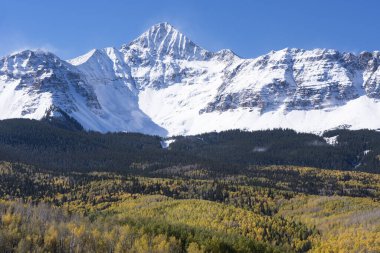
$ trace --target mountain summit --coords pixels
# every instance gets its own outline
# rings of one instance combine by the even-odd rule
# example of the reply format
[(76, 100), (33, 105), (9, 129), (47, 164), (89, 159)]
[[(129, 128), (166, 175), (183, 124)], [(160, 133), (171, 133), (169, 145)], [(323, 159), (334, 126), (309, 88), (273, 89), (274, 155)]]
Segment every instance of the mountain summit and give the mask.
[(380, 128), (380, 52), (364, 52), (358, 55), (327, 49), (304, 50), (300, 49), (286, 49), (272, 52), (254, 59), (242, 59), (226, 48), (217, 52), (210, 52), (197, 45), (168, 23), (158, 23), (131, 42), (118, 48), (95, 49), (82, 56), (66, 61), (50, 53), (29, 50), (0, 58), (0, 119), (15, 118), (25, 118), (40, 119), (52, 117), (59, 118), (64, 115), (76, 121), (86, 129), (104, 132), (113, 131), (126, 131), (162, 135), (193, 134), (231, 129), (245, 129), (252, 130), (274, 128), (289, 128), (305, 132), (317, 132), (335, 128), (348, 128), (352, 129), (369, 128), (375, 129)]
[(148, 58), (163, 60), (168, 57), (172, 57), (177, 59), (190, 60), (205, 60), (209, 54), (209, 52), (201, 48), (176, 29), (171, 25), (165, 22), (164, 23), (160, 23), (153, 26), (139, 37), (127, 45), (122, 45), (122, 51), (125, 52), (130, 53), (131, 57)]

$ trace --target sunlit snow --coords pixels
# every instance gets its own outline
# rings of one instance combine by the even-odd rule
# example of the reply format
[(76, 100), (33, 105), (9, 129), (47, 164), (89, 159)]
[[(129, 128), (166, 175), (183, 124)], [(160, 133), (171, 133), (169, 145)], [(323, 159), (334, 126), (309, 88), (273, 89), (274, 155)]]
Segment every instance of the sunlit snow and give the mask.
[[(46, 116), (46, 112), (52, 108), (59, 108), (74, 118), (86, 129), (104, 132), (113, 131), (138, 132), (163, 136), (186, 135), (233, 129), (253, 130), (279, 128), (290, 128), (298, 131), (319, 133), (344, 126), (350, 129), (380, 129), (380, 70), (375, 63), (380, 61), (380, 52), (364, 52), (358, 55), (325, 49), (304, 50), (288, 48), (272, 52), (254, 59), (242, 59), (229, 50), (210, 52), (200, 47), (167, 23), (161, 23), (154, 26), (135, 40), (118, 48), (95, 49), (79, 57), (66, 62), (49, 53), (25, 51), (0, 59), (0, 119), (15, 118), (25, 118), (40, 119)], [(334, 145), (334, 139), (326, 139), (327, 143)]]

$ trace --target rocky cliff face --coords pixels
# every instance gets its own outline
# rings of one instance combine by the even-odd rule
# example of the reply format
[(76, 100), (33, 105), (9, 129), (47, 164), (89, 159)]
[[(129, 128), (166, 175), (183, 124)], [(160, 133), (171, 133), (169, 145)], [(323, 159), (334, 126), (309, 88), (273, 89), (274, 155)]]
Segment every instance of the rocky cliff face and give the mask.
[(297, 49), (285, 49), (251, 60), (245, 60), (225, 76), (225, 85), (221, 86), (214, 101), (210, 102), (204, 111), (209, 112), (216, 110), (223, 111), (240, 107), (253, 108), (260, 108), (262, 112), (283, 108), (285, 111), (333, 108), (344, 104), (363, 95), (373, 98), (379, 98), (378, 77), (379, 79), (378, 64), (380, 55), (378, 52), (372, 53), (363, 53), (357, 56), (349, 53), (343, 53), (333, 50), (318, 49), (309, 51)]
[(7, 118), (2, 115), (12, 115), (40, 119), (53, 104), (69, 113), (79, 110), (78, 105), (75, 104), (76, 97), (79, 96), (83, 98), (82, 103), (90, 110), (96, 111), (101, 109), (92, 86), (88, 84), (83, 74), (78, 69), (50, 53), (36, 51), (35, 52), (29, 50), (0, 59), (0, 78), (2, 84), (0, 90), (1, 118)]
[(167, 23), (161, 23), (154, 26), (130, 43), (118, 48), (97, 49), (67, 62), (50, 53), (26, 51), (0, 59), (0, 119), (22, 117), (40, 119), (47, 116), (52, 117), (52, 108), (57, 108), (76, 120), (86, 129), (101, 131), (129, 131), (163, 135), (190, 134), (239, 128), (250, 130), (281, 127), (291, 128), (301, 131), (321, 131), (342, 126), (352, 128), (380, 128), (380, 87), (379, 52), (364, 52), (358, 55), (323, 49), (308, 50), (296, 49), (286, 49), (272, 52), (254, 59), (242, 59), (229, 50), (210, 52), (200, 47)]

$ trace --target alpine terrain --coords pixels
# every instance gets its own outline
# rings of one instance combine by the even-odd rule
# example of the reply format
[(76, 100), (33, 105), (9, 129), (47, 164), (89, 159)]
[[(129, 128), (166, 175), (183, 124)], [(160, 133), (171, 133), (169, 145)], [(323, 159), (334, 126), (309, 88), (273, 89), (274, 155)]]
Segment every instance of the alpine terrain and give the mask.
[(168, 23), (160, 23), (153, 26), (135, 40), (118, 48), (95, 49), (82, 56), (66, 61), (51, 53), (27, 50), (4, 57), (0, 61), (0, 119), (18, 118), (41, 119), (54, 119), (79, 123), (84, 129), (105, 132), (127, 131), (165, 136), (194, 134), (232, 129), (256, 130), (260, 129), (287, 128), (302, 132), (319, 132), (336, 128), (357, 129), (380, 129), (380, 52), (345, 53), (327, 49), (306, 50), (293, 48), (274, 51), (254, 59), (244, 59), (236, 55), (230, 50), (211, 52), (197, 45)]

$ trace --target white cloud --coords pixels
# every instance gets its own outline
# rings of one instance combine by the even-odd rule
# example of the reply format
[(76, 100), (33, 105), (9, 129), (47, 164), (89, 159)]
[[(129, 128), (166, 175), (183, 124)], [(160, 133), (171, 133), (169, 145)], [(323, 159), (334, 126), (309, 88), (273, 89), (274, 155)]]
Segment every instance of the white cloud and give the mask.
[(4, 56), (25, 50), (29, 49), (30, 50), (37, 50), (48, 51), (57, 54), (61, 51), (49, 43), (45, 43), (35, 42), (28, 39), (20, 33), (14, 32), (11, 33), (9, 35), (9, 33), (5, 36), (0, 36), (0, 59), (3, 55)]

